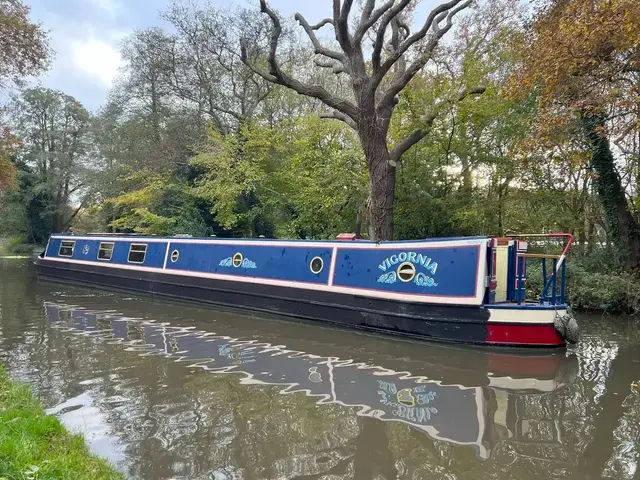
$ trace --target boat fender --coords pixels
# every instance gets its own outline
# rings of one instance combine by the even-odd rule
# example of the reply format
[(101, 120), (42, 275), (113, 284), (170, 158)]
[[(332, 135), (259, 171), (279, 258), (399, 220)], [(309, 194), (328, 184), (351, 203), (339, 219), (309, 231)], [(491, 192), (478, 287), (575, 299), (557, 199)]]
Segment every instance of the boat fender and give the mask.
[(568, 309), (565, 313), (561, 314), (557, 312), (556, 313), (554, 321), (554, 327), (565, 341), (571, 344), (577, 343), (579, 339), (579, 329), (578, 324), (575, 318)]

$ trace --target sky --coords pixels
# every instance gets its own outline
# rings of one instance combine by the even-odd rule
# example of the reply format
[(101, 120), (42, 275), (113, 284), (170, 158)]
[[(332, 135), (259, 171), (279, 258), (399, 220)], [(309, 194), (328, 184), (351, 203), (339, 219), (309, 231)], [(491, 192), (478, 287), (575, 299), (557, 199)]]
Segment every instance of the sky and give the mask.
[[(43, 86), (60, 90), (78, 99), (90, 110), (95, 112), (106, 103), (108, 91), (122, 64), (119, 47), (123, 39), (137, 29), (153, 26), (164, 26), (159, 14), (166, 9), (172, 0), (24, 0), (31, 8), (31, 20), (41, 24), (49, 33), (55, 56), (50, 71), (35, 82)], [(296, 12), (302, 13), (311, 24), (331, 15), (331, 0), (270, 0), (269, 4), (286, 16), (292, 16)], [(258, 6), (258, 0), (208, 0), (217, 7), (233, 4), (243, 7)], [(199, 2), (207, 0), (193, 0)]]
[[(137, 29), (164, 24), (159, 14), (167, 8), (172, 0), (24, 0), (31, 8), (31, 20), (41, 24), (50, 34), (51, 46), (56, 53), (50, 71), (33, 83), (60, 90), (77, 98), (90, 110), (95, 112), (106, 103), (108, 90), (123, 63), (118, 51), (123, 38)], [(298, 10), (310, 19), (320, 18), (329, 14), (330, 2), (318, 1), (275, 0), (269, 3), (286, 15), (292, 15)], [(258, 5), (258, 0), (235, 0), (231, 2), (223, 0), (208, 0), (215, 5), (222, 7), (231, 3), (243, 6)]]

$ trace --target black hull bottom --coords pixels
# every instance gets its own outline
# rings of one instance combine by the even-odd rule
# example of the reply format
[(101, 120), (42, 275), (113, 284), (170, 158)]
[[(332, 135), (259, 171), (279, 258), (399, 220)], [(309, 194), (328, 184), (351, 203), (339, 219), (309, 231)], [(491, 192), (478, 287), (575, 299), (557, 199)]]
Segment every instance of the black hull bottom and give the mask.
[(69, 264), (48, 261), (38, 258), (36, 262), (39, 279), (132, 292), (137, 292), (184, 300), (282, 315), (389, 334), (415, 337), (437, 341), (483, 345), (487, 345), (489, 311), (481, 307), (448, 306), (415, 304), (327, 292), (308, 290), (303, 291), (285, 287), (244, 283), (142, 271), (120, 270), (93, 265)]

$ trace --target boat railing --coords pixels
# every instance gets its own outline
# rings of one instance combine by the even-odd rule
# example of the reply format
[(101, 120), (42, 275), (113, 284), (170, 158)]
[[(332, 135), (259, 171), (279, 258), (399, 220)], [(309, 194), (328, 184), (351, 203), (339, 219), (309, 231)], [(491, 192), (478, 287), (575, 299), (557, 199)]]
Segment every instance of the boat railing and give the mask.
[[(516, 271), (516, 278), (515, 299), (518, 305), (525, 303), (526, 299), (526, 263), (528, 259), (536, 259), (541, 261), (542, 281), (543, 287), (538, 300), (540, 305), (560, 305), (565, 304), (566, 296), (566, 264), (565, 260), (569, 249), (574, 240), (573, 235), (564, 233), (545, 234), (513, 235), (515, 237), (533, 237), (566, 238), (567, 241), (561, 254), (533, 253), (516, 252), (516, 259), (517, 266)], [(551, 268), (549, 269), (549, 260)]]

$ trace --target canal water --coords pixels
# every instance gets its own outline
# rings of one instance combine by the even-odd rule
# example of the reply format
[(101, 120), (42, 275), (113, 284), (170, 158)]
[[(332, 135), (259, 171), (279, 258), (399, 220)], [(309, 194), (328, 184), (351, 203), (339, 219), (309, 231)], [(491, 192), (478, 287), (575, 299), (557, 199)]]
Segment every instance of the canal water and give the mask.
[(93, 452), (104, 457), (131, 479), (446, 479), (639, 478), (640, 418), (640, 320), (611, 317), (580, 317), (583, 334), (580, 344), (565, 352), (545, 353), (464, 348), (404, 341), (262, 316), (161, 301), (146, 297), (38, 282), (30, 259), (0, 259), (0, 360), (8, 366), (11, 375), (29, 384), (50, 411), (71, 430), (82, 434)]

